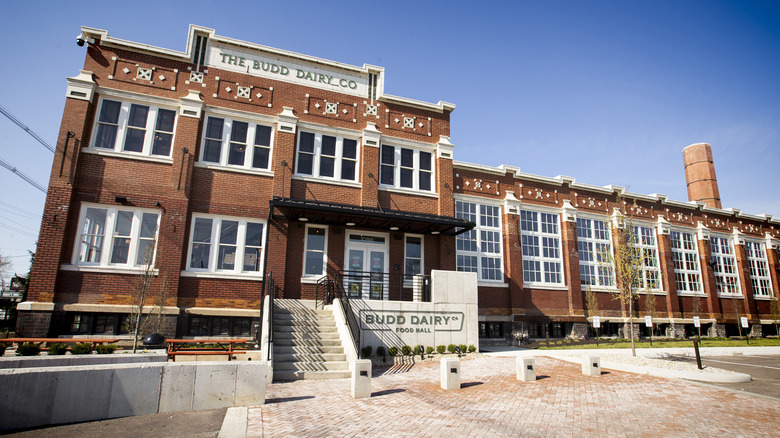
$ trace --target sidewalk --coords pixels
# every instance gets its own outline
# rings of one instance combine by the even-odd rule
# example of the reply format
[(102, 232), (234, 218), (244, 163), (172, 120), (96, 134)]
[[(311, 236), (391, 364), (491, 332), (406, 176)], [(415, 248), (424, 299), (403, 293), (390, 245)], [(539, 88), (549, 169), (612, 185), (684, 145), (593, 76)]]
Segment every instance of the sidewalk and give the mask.
[[(515, 358), (504, 352), (494, 354), (505, 357), (489, 357), (462, 362), (462, 389), (448, 392), (439, 388), (439, 363), (416, 364), (409, 371), (394, 373), (393, 369), (374, 372), (371, 399), (353, 400), (349, 394), (349, 379), (276, 383), (268, 386), (266, 405), (248, 408), (247, 436), (456, 436), (659, 436), (778, 436), (776, 419), (780, 412), (780, 401), (769, 400), (681, 381), (607, 370), (599, 378), (581, 375), (580, 366), (544, 356), (549, 351), (536, 351), (536, 382), (523, 383), (515, 380)], [(519, 350), (511, 354), (530, 354)]]

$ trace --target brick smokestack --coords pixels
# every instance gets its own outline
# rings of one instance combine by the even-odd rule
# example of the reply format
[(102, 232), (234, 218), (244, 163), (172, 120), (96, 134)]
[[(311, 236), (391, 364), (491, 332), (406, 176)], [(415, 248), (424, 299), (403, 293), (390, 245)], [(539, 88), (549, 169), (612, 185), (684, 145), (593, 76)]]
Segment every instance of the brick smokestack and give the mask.
[(688, 194), (689, 201), (699, 201), (704, 202), (707, 206), (721, 209), (721, 201), (713, 161), (711, 146), (706, 143), (698, 143), (686, 147), (683, 151), (683, 155)]

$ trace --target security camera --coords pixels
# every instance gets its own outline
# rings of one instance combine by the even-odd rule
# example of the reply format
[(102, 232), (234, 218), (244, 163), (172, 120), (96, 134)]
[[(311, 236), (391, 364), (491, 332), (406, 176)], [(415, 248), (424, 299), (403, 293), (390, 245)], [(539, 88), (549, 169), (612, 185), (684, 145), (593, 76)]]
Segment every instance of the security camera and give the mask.
[(81, 47), (82, 46), (87, 42), (87, 37), (82, 33), (80, 33), (76, 38), (77, 45)]

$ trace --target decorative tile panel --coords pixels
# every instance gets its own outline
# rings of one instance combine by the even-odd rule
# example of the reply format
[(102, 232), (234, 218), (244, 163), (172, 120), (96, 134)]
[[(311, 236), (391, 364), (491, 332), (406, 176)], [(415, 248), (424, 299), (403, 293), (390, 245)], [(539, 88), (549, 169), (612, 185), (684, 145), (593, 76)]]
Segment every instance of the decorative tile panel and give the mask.
[(172, 90), (175, 91), (179, 73), (179, 69), (173, 69), (156, 66), (145, 65), (127, 60), (119, 59), (112, 57), (111, 73), (107, 78), (111, 80), (162, 89)]
[(309, 95), (305, 95), (308, 99), (305, 114), (330, 118), (342, 119), (346, 121), (357, 122), (357, 104), (355, 103), (335, 102), (329, 101), (323, 98)]
[(273, 107), (273, 87), (264, 87), (254, 84), (243, 82), (230, 81), (225, 78), (216, 77), (215, 80), (217, 85), (216, 92), (212, 94), (212, 97), (223, 100), (229, 100), (254, 106), (269, 107)]
[(430, 117), (419, 117), (403, 113), (386, 110), (387, 118), (385, 125), (385, 128), (424, 135), (431, 136), (431, 132), (432, 122)]

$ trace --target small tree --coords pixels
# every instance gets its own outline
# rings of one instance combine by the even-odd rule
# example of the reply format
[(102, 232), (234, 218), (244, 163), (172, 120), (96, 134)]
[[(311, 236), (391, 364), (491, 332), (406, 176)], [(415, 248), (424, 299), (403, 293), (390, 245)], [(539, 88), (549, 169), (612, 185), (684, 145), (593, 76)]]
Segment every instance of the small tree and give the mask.
[(776, 330), (776, 335), (780, 336), (780, 330), (777, 329), (780, 324), (780, 310), (778, 307), (778, 302), (777, 298), (773, 296), (770, 302), (770, 315), (774, 323)]
[[(693, 298), (693, 302), (694, 312), (697, 317), (701, 318), (701, 307), (702, 309), (701, 297), (697, 295)], [(698, 339), (702, 338), (701, 337), (701, 321), (698, 328), (697, 326), (698, 335)]]
[(605, 251), (602, 255), (603, 263), (614, 268), (615, 279), (617, 287), (617, 291), (613, 293), (613, 298), (620, 301), (628, 309), (629, 327), (632, 351), (632, 355), (636, 357), (634, 334), (634, 304), (644, 286), (643, 271), (643, 253), (638, 244), (639, 239), (631, 218), (616, 206), (609, 222), (614, 248), (613, 252)]
[(163, 328), (164, 320), (163, 310), (166, 296), (166, 276), (159, 279), (160, 288), (156, 302), (147, 316), (143, 317), (144, 309), (148, 296), (151, 292), (152, 282), (156, 274), (154, 267), (154, 252), (157, 241), (153, 241), (144, 251), (143, 258), (144, 262), (143, 269), (136, 277), (133, 282), (131, 292), (131, 312), (125, 323), (126, 328), (133, 338), (133, 354), (137, 351), (138, 340), (147, 333), (158, 332)]
[(589, 285), (585, 292), (585, 301), (587, 313), (587, 316), (591, 318), (591, 324), (596, 332), (597, 346), (599, 339), (599, 329), (594, 326), (593, 318), (599, 316), (599, 307), (596, 295)]

